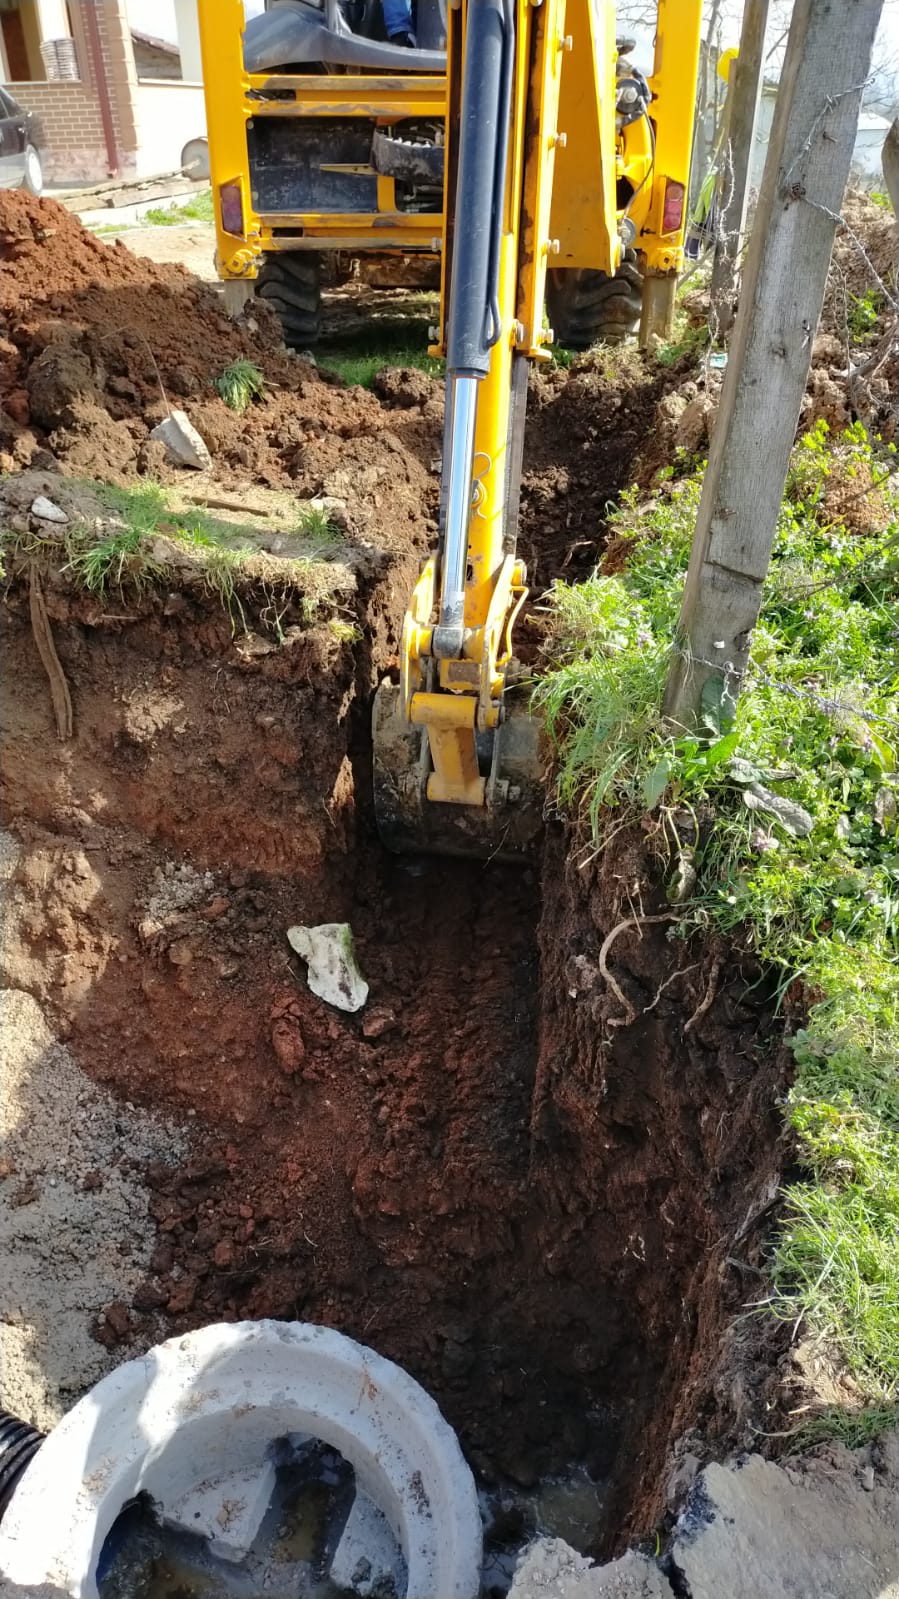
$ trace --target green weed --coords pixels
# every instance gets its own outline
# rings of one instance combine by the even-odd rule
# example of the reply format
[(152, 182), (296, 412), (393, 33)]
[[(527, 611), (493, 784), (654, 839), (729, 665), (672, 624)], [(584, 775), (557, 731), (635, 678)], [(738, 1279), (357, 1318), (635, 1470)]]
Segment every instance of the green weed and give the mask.
[(674, 366), (686, 356), (697, 358), (707, 348), (711, 341), (711, 334), (707, 324), (696, 325), (688, 320), (681, 312), (676, 320), (676, 332), (672, 339), (659, 345), (655, 353), (655, 361), (664, 368)]
[(883, 297), (879, 290), (870, 287), (862, 296), (850, 296), (850, 303), (847, 315), (847, 322), (850, 333), (855, 341), (863, 341), (874, 331), (883, 308)]
[[(625, 494), (614, 529), (632, 540), (627, 569), (549, 594), (552, 665), (535, 693), (556, 746), (558, 798), (569, 813), (584, 816), (598, 845), (628, 817), (646, 819), (669, 870), (686, 850), (696, 879), (677, 924), (680, 936), (704, 929), (741, 932), (786, 985), (800, 977), (813, 1001), (806, 1027), (793, 1041), (797, 1072), (787, 1107), (806, 1175), (787, 1191), (785, 1217), (772, 1259), (775, 1313), (808, 1324), (837, 1345), (868, 1402), (881, 1406), (899, 1397), (899, 949), (899, 494), (893, 474), (895, 450), (870, 440), (858, 423), (833, 442), (821, 423), (795, 450), (743, 695), (735, 706), (724, 677), (705, 707), (705, 724), (695, 736), (677, 737), (659, 714), (701, 490), (702, 469), (666, 483), (649, 505)], [(683, 817), (714, 816), (714, 826), (685, 845)]]
[(162, 569), (159, 563), (151, 558), (141, 544), (141, 534), (133, 528), (127, 527), (83, 548), (73, 550), (67, 567), (88, 591), (99, 594), (129, 586), (139, 591), (160, 575)]
[(211, 188), (196, 194), (186, 201), (181, 203), (174, 201), (165, 207), (154, 207), (147, 210), (142, 221), (151, 226), (165, 226), (180, 225), (192, 221), (210, 223), (214, 222), (214, 206)]
[(230, 364), (215, 381), (215, 388), (228, 407), (237, 412), (244, 412), (254, 399), (261, 398), (265, 390), (265, 380), (261, 369), (254, 363), (245, 359), (239, 359)]
[(332, 617), (328, 623), (329, 630), (338, 642), (353, 644), (361, 640), (362, 634), (359, 628), (355, 623), (347, 621), (339, 617)]
[(334, 546), (340, 542), (341, 535), (337, 526), (325, 509), (310, 505), (303, 508), (298, 518), (297, 525), (298, 534), (314, 545), (324, 547)]

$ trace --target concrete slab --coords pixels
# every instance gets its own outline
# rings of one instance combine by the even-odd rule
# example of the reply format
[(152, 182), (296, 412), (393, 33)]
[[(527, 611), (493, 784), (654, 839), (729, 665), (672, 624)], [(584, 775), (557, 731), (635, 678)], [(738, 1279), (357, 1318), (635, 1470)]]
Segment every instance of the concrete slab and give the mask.
[(276, 1472), (273, 1464), (268, 1462), (253, 1472), (237, 1472), (202, 1484), (189, 1492), (169, 1509), (164, 1519), (167, 1525), (208, 1539), (210, 1552), (219, 1558), (236, 1562), (242, 1560), (255, 1540), (272, 1499), (276, 1484)]
[(361, 1492), (357, 1494), (330, 1566), (329, 1576), (333, 1585), (366, 1599), (383, 1592), (403, 1593), (405, 1589), (405, 1567), (398, 1544), (384, 1515), (368, 1496)]
[(899, 1451), (893, 1434), (875, 1471), (859, 1453), (833, 1448), (820, 1457), (780, 1466), (753, 1455), (738, 1467), (711, 1464), (702, 1474), (679, 1524), (671, 1556), (693, 1599), (821, 1599), (899, 1599)]
[(657, 1565), (639, 1554), (630, 1552), (620, 1559), (601, 1567), (596, 1566), (558, 1539), (541, 1539), (528, 1550), (519, 1566), (508, 1599), (673, 1599), (672, 1589)]

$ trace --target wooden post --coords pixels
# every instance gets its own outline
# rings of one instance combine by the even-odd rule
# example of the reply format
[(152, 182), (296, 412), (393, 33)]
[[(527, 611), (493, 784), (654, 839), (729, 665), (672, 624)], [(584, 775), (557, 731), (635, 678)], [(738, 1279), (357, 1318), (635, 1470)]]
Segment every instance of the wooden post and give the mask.
[(747, 664), (751, 637), (757, 617), (822, 303), (831, 252), (854, 144), (859, 107), (884, 0), (795, 0), (789, 37), (733, 342), (703, 487), (677, 633), (677, 646), (663, 706), (671, 723), (692, 728), (709, 698), (736, 696)]
[(899, 215), (899, 116), (891, 125), (885, 140), (882, 151), (882, 168), (887, 189), (895, 212)]
[(763, 76), (765, 38), (770, 0), (745, 0), (738, 57), (733, 65), (734, 82), (728, 86), (729, 115), (721, 182), (724, 203), (721, 212), (710, 287), (711, 326), (717, 337), (728, 333), (733, 323), (738, 264), (745, 229), (749, 177), (756, 120)]

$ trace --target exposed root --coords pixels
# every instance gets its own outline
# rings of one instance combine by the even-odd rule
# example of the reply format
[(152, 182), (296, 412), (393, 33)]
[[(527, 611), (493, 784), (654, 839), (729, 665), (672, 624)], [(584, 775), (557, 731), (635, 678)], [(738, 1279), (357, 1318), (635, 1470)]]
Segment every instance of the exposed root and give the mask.
[(66, 678), (57, 653), (36, 566), (32, 563), (30, 570), (30, 617), (34, 639), (49, 681), (52, 701), (59, 740), (66, 741), (72, 737), (73, 727), (73, 714), (71, 698)]
[(660, 985), (652, 1001), (646, 1006), (640, 1014), (645, 1015), (652, 1011), (658, 1003), (663, 992), (679, 977), (683, 977), (696, 968), (698, 962), (684, 968), (679, 968), (670, 974)]
[(715, 998), (721, 966), (721, 960), (717, 958), (713, 962), (706, 991), (702, 999), (692, 1014), (684, 1024), (683, 1031), (684, 1035), (690, 1033), (697, 1023), (710, 1008)]
[(599, 953), (598, 962), (599, 969), (605, 981), (618, 1000), (624, 1013), (621, 1017), (611, 1018), (607, 1024), (611, 1027), (629, 1026), (636, 1020), (637, 1013), (608, 969), (607, 962), (608, 953), (614, 941), (623, 931), (632, 926), (641, 927), (648, 924), (665, 922), (674, 919), (674, 913), (669, 912), (648, 916), (633, 916), (619, 922), (608, 934), (604, 940)]

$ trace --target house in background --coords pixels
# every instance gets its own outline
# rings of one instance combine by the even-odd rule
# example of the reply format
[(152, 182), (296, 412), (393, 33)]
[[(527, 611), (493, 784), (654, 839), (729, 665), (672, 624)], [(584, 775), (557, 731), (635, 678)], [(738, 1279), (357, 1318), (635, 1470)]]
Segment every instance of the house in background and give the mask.
[(111, 175), (144, 177), (180, 170), (186, 149), (205, 137), (205, 117), (196, 0), (168, 0), (177, 41), (149, 34), (132, 25), (133, 0), (0, 0), (0, 80), (8, 84), (20, 106), (39, 115), (45, 135), (45, 177), (48, 184), (96, 183)]
[[(866, 187), (882, 183), (882, 149), (891, 120), (863, 106), (859, 116), (850, 171), (850, 182)], [(750, 189), (757, 191), (761, 183), (777, 98), (777, 81), (764, 80), (757, 116), (753, 150), (750, 165)]]

